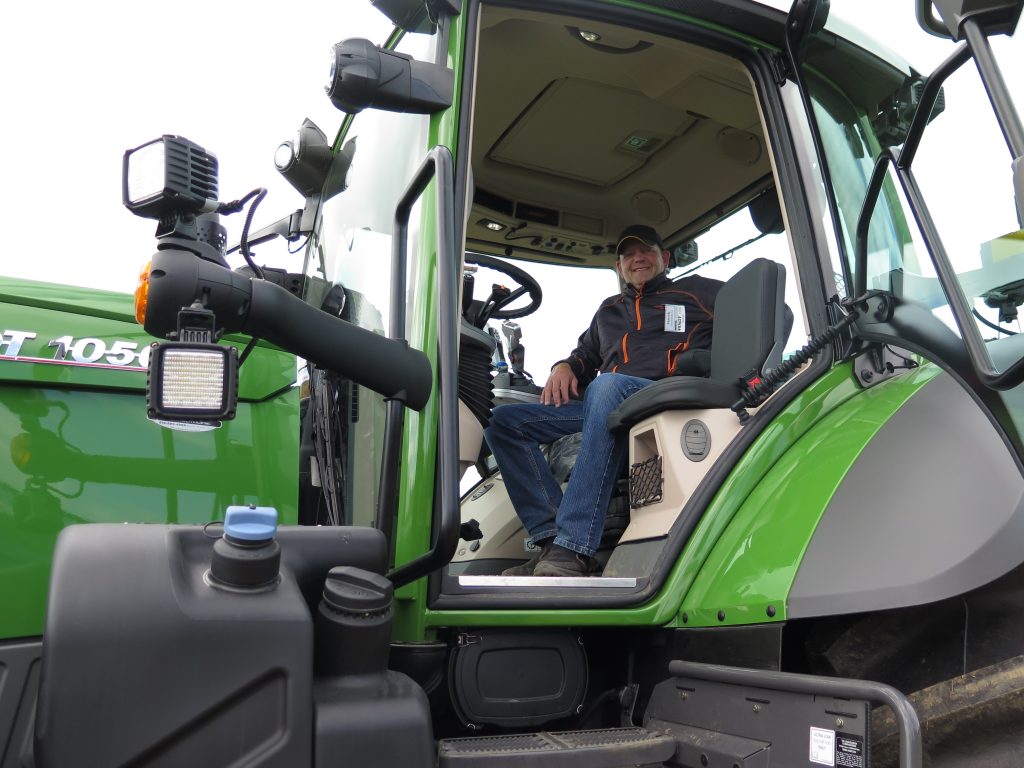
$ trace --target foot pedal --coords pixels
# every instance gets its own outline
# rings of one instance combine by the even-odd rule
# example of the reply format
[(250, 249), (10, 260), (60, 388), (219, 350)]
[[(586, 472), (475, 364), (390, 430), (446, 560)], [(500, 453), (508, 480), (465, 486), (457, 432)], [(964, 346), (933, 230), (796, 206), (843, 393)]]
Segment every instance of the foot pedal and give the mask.
[(626, 768), (630, 766), (660, 764), (672, 757), (676, 748), (675, 740), (670, 736), (643, 728), (631, 727), (608, 729), (539, 733), (446, 739), (439, 742), (438, 768), (469, 768), (491, 766), (534, 766), (542, 763), (551, 768)]

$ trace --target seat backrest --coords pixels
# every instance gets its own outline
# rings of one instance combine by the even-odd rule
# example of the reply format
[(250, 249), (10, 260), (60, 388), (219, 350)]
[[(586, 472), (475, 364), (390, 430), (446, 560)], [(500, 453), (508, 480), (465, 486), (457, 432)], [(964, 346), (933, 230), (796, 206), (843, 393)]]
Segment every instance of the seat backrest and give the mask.
[(785, 267), (762, 257), (749, 263), (726, 282), (717, 295), (712, 339), (709, 378), (725, 382), (762, 375), (781, 363), (785, 343), (792, 324), (792, 314), (785, 305)]

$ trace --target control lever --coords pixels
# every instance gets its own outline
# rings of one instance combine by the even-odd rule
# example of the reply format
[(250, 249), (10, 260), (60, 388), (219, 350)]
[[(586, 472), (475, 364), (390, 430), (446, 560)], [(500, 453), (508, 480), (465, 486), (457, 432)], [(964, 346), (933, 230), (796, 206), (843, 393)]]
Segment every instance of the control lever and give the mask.
[(497, 284), (493, 284), (491, 293), (481, 308), (478, 315), (478, 325), (481, 326), (490, 318), (491, 314), (504, 304), (512, 294), (511, 290), (503, 285)]
[(507, 367), (507, 363), (501, 338), (497, 330), (488, 325), (485, 330), (495, 342), (495, 348), (492, 357), (492, 364), (496, 367), (500, 364), (505, 364)]
[(509, 363), (512, 373), (521, 376), (525, 375), (524, 365), (525, 363), (525, 349), (521, 342), (522, 336), (522, 331), (518, 324), (511, 321), (507, 320), (502, 323), (501, 330), (505, 340), (505, 347), (507, 351)]

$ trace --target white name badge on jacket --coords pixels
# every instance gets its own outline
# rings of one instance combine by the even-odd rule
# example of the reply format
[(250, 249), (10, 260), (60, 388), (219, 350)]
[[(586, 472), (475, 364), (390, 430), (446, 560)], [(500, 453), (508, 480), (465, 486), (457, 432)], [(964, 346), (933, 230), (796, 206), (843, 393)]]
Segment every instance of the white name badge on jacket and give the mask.
[(685, 329), (685, 320), (686, 308), (682, 305), (667, 305), (665, 307), (664, 330), (667, 332), (683, 332)]

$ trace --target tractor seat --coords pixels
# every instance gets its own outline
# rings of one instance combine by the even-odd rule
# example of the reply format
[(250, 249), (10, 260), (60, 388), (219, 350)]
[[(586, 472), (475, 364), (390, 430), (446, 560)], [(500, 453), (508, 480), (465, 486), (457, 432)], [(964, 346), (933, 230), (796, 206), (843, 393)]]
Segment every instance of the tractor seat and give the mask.
[(729, 408), (739, 399), (745, 382), (764, 375), (782, 362), (783, 349), (793, 324), (793, 312), (784, 304), (785, 268), (776, 262), (762, 258), (752, 261), (726, 282), (716, 298), (708, 378), (677, 376), (659, 380), (627, 398), (608, 418), (608, 428), (613, 431), (626, 430), (646, 418), (666, 410), (712, 408)]

